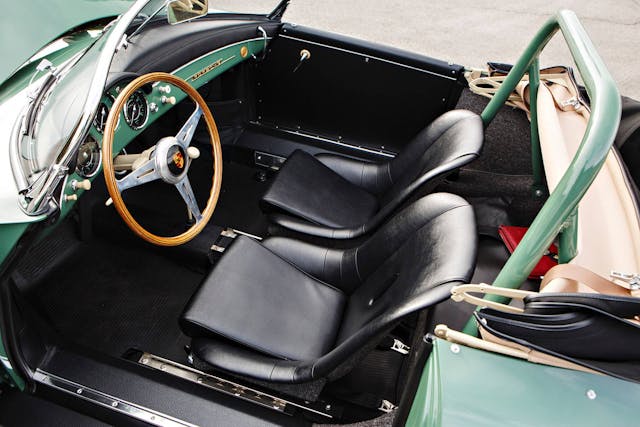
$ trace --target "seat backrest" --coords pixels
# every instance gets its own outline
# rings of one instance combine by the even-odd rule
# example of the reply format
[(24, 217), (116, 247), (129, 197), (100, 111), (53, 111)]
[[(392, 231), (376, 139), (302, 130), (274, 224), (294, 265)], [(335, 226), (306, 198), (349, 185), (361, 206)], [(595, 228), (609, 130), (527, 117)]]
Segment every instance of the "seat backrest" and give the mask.
[(359, 277), (361, 285), (354, 290), (349, 299), (340, 331), (337, 344), (353, 339), (362, 341), (406, 315), (439, 302), (448, 297), (450, 286), (469, 281), (474, 270), (477, 246), (477, 237), (473, 208), (459, 196), (443, 193), (435, 193), (420, 199), (401, 211), (360, 246), (345, 254), (343, 267)]
[(387, 187), (380, 195), (380, 207), (391, 204), (395, 207), (421, 185), (434, 178), (470, 162), (479, 156), (484, 140), (484, 130), (482, 120), (477, 114), (467, 110), (451, 110), (440, 116), (426, 128), (416, 135), (406, 148), (384, 167), (389, 178)]

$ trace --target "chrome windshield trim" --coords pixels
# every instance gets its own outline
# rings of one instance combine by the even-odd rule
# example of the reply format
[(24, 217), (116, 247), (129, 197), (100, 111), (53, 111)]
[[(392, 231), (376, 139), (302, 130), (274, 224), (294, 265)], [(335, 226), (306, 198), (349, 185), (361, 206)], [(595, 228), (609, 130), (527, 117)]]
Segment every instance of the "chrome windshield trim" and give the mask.
[(95, 68), (95, 73), (91, 82), (85, 103), (82, 109), (82, 113), (68, 141), (53, 165), (49, 166), (38, 179), (27, 188), (21, 195), (22, 199), (20, 205), (25, 214), (29, 216), (48, 214), (60, 206), (61, 201), (53, 201), (55, 190), (66, 176), (61, 176), (60, 171), (73, 160), (73, 156), (89, 131), (94, 115), (102, 96), (113, 57), (130, 24), (142, 9), (150, 0), (137, 0), (128, 11), (118, 17), (114, 25), (108, 29), (107, 39), (103, 46)]

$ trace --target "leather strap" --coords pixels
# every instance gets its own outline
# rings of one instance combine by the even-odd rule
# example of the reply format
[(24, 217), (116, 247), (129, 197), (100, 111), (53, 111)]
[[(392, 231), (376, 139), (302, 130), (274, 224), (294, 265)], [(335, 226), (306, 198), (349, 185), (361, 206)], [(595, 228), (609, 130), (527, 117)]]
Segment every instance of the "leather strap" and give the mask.
[(625, 296), (633, 296), (630, 290), (612, 281), (608, 280), (593, 272), (577, 265), (569, 264), (559, 264), (548, 271), (545, 275), (540, 286), (540, 292), (550, 293), (551, 292), (574, 293), (587, 292)]

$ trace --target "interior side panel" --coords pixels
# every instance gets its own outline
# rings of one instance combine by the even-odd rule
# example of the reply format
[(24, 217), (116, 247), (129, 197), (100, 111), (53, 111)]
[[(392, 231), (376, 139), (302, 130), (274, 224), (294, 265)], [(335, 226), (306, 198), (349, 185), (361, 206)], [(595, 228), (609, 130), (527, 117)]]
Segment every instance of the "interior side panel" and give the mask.
[[(435, 118), (455, 105), (463, 86), (460, 82), (463, 67), (404, 51), (363, 41), (287, 24), (271, 43), (264, 62), (258, 67), (256, 87), (257, 103), (257, 122), (267, 127), (306, 134), (339, 142), (393, 153), (401, 150), (404, 144)], [(302, 49), (310, 51), (310, 58), (300, 63)]]

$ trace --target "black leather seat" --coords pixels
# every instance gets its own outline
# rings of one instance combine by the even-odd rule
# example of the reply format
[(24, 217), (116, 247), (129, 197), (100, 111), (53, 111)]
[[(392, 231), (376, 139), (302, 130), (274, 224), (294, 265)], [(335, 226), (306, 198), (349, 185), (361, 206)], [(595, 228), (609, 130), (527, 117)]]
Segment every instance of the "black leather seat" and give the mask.
[(446, 299), (452, 286), (468, 282), (474, 269), (477, 242), (474, 215), (471, 207), (460, 197), (443, 193), (436, 193), (420, 199), (401, 211), (362, 244), (350, 249), (331, 249), (283, 237), (272, 237), (260, 242), (241, 235), (228, 249), (188, 304), (180, 320), (182, 330), (192, 338), (191, 350), (198, 367), (223, 370), (258, 380), (285, 383), (302, 383), (326, 378), (352, 356), (383, 337), (404, 317)]
[(452, 110), (442, 115), (416, 136), (404, 150), (388, 163), (370, 163), (336, 155), (322, 154), (314, 156), (302, 151), (296, 151), (288, 158), (261, 200), (262, 209), (270, 215), (271, 220), (280, 226), (306, 234), (333, 239), (350, 239), (374, 230), (417, 190), (430, 191), (438, 184), (437, 179), (477, 158), (482, 148), (484, 133), (482, 120), (477, 114), (464, 110)]

